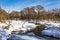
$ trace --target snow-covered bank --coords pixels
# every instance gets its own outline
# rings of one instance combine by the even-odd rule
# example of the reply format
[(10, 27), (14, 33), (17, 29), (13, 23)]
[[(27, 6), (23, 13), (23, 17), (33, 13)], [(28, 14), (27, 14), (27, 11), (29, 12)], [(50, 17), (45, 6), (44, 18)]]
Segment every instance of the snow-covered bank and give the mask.
[[(32, 29), (36, 28), (37, 25), (33, 23), (29, 23), (29, 21), (16, 20), (6, 20), (6, 22), (4, 23), (0, 23), (0, 29), (4, 29), (2, 28), (7, 27), (8, 28), (7, 32), (10, 34), (13, 32), (11, 31), (16, 31), (17, 33), (20, 32), (25, 33), (23, 32), (30, 31)], [(44, 20), (42, 21), (37, 21), (38, 23), (43, 24), (48, 27), (53, 27), (51, 26), (56, 27), (60, 27), (60, 22), (57, 22)], [(34, 20), (34, 22), (35, 22), (35, 21)]]
[(0, 29), (0, 40), (7, 40), (8, 37), (9, 39), (9, 35), (5, 29)]
[(5, 26), (9, 26), (5, 23), (0, 23), (0, 29), (4, 28)]
[[(10, 34), (12, 33), (12, 31), (16, 31), (18, 33), (19, 32), (23, 33), (29, 31), (32, 29), (36, 28), (37, 25), (33, 24), (33, 23), (30, 23), (26, 21), (21, 21), (21, 20), (7, 20), (5, 23), (2, 23), (0, 25), (2, 30), (4, 27), (8, 27), (7, 32)], [(3, 25), (2, 24), (3, 24)], [(2, 25), (2, 26), (1, 25)]]
[(60, 27), (60, 21), (56, 21), (55, 23), (55, 21), (51, 21), (43, 20), (44, 21), (39, 21), (40, 24), (43, 24), (48, 27), (52, 27), (52, 26), (56, 27)]
[(60, 27), (60, 21), (56, 21), (50, 20), (31, 20), (27, 22), (36, 23), (41, 24), (51, 27), (51, 26)]
[[(3, 30), (2, 32), (2, 35), (0, 31), (1, 36), (3, 36), (3, 38), (8, 38), (6, 36), (7, 36), (12, 33), (12, 31), (16, 31), (16, 34), (20, 32), (20, 33), (25, 33), (26, 31), (30, 31), (32, 29), (36, 28), (37, 26), (36, 24), (33, 23), (30, 23), (28, 21), (21, 21), (21, 20), (6, 20), (6, 22), (5, 23), (0, 23), (0, 30)], [(29, 35), (27, 34), (27, 35), (25, 35), (23, 34), (23, 35), (13, 35), (13, 36), (15, 38), (15, 37), (22, 40), (40, 40), (41, 39), (42, 40), (43, 38), (42, 39), (41, 38), (40, 39), (35, 36), (35, 35), (32, 36), (32, 35)], [(39, 21), (40, 24), (44, 24), (45, 26), (47, 26), (47, 27), (60, 27), (59, 25), (60, 25), (60, 23), (59, 22), (54, 22), (54, 21), (46, 21), (46, 20), (45, 21)], [(4, 29), (4, 27), (8, 27), (8, 29)], [(6, 33), (3, 32), (4, 30), (6, 31)], [(7, 33), (8, 35), (5, 35)], [(3, 35), (4, 34), (4, 35)], [(5, 35), (5, 36), (4, 35)], [(12, 37), (12, 36), (11, 36)], [(26, 38), (27, 37), (27, 38)]]
[(50, 27), (46, 29), (45, 28), (42, 32), (42, 35), (52, 36), (58, 38), (60, 38), (60, 30), (58, 28), (54, 27)]

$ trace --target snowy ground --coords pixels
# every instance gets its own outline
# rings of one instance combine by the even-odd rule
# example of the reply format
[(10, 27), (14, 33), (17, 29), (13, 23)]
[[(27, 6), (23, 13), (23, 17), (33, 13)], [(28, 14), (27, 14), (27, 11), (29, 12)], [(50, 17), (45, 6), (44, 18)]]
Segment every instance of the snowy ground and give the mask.
[(43, 21), (39, 21), (40, 24), (43, 24), (49, 27), (53, 27), (52, 26), (56, 27), (60, 27), (60, 22), (58, 21), (49, 21), (45, 20)]
[(21, 31), (23, 32), (21, 33), (27, 32), (25, 31), (30, 31), (32, 29), (36, 28), (37, 25), (36, 25), (32, 23), (26, 22), (28, 21), (24, 21), (16, 20), (18, 21), (14, 20), (8, 20), (4, 23), (0, 23), (0, 29), (4, 29), (2, 28), (6, 27), (10, 28), (8, 30), (6, 29), (9, 34), (11, 34), (12, 31), (18, 31), (16, 32)]
[[(6, 22), (4, 23), (0, 23), (0, 29), (4, 29), (2, 28), (7, 27), (9, 28), (7, 31), (10, 35), (12, 31), (20, 31), (21, 29), (22, 33), (23, 33), (27, 31), (27, 30), (30, 31), (32, 29), (36, 28), (37, 25), (33, 23), (30, 23), (27, 21), (15, 20), (6, 20)], [(60, 22), (57, 22), (44, 20), (45, 21), (39, 21), (40, 24), (43, 24), (48, 27), (53, 27), (51, 26), (56, 27), (60, 27)]]
[[(7, 32), (5, 33), (2, 31), (2, 34), (0, 31), (0, 34), (4, 36), (2, 37), (5, 38), (7, 37), (4, 37), (5, 34), (8, 33), (6, 34), (11, 34), (12, 31), (17, 31), (18, 34), (18, 31), (22, 31), (22, 33), (27, 32), (25, 31), (30, 31), (32, 29), (36, 28), (37, 25), (33, 23), (29, 23), (28, 21), (24, 21), (16, 20), (18, 21), (14, 20), (6, 20), (6, 22), (4, 23), (0, 23), (0, 30), (4, 30)], [(24, 35), (15, 35), (16, 38), (21, 38), (21, 40), (44, 40), (42, 39), (46, 40), (43, 38), (35, 37), (37, 36), (30, 34), (32, 35), (28, 34), (30, 35), (26, 34), (22, 34)], [(60, 27), (60, 23), (59, 22), (49, 21), (43, 20), (45, 21), (39, 21), (40, 24), (43, 24), (48, 27), (52, 27), (52, 26), (56, 27)], [(10, 29), (3, 29), (4, 27), (8, 27)], [(14, 35), (13, 34), (13, 36), (14, 36)], [(4, 35), (3, 35), (3, 34), (4, 34)]]

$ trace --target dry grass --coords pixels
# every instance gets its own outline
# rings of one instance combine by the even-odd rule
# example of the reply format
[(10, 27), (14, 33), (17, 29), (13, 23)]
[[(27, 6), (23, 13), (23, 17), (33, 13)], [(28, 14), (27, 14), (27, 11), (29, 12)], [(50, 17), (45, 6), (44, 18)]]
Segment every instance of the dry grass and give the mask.
[(9, 30), (9, 26), (6, 26), (2, 29), (5, 29)]
[(0, 21), (1, 23), (5, 23), (5, 20), (0, 19)]

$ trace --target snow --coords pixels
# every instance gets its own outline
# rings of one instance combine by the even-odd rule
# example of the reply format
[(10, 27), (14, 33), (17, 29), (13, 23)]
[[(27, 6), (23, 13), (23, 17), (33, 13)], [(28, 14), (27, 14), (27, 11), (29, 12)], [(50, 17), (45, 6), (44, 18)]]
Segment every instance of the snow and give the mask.
[[(38, 26), (33, 23), (29, 23), (28, 21), (16, 20), (6, 20), (6, 23), (0, 23), (0, 29), (4, 29), (2, 28), (9, 25), (9, 30), (7, 30), (7, 31), (10, 35), (12, 31), (18, 31), (22, 30), (23, 32), (23, 33), (27, 31), (27, 30), (30, 31), (32, 29), (36, 28), (36, 26)], [(60, 27), (60, 23), (58, 22), (51, 21), (43, 20), (44, 21), (39, 21), (40, 24), (43, 24), (48, 27)]]
[(45, 35), (56, 37), (60, 38), (60, 30), (58, 28), (54, 27), (50, 27), (42, 31), (42, 34)]
[(12, 40), (18, 40), (16, 39), (21, 40), (47, 40), (47, 39), (39, 37), (39, 38), (35, 35), (33, 33), (29, 33), (27, 34), (14, 34), (10, 36), (12, 37), (8, 38)]
[[(21, 31), (19, 30), (24, 31), (21, 33), (27, 32), (25, 31), (30, 31), (32, 29), (36, 28), (37, 25), (33, 23), (29, 23), (28, 21), (16, 20), (6, 20), (6, 23), (0, 23), (0, 29), (4, 29), (2, 28), (9, 25), (9, 30), (7, 30), (7, 31), (10, 35), (12, 31)], [(39, 21), (40, 24), (43, 24), (48, 27), (60, 27), (60, 23), (58, 22), (51, 21), (43, 20), (44, 21)]]
[(23, 26), (23, 27), (28, 29), (29, 30), (37, 27), (36, 26), (35, 24), (26, 22)]
[(27, 22), (27, 21), (15, 20), (8, 20), (4, 23), (0, 23), (1, 28), (0, 26), (0, 28), (2, 29), (4, 28), (2, 27), (9, 26), (9, 30), (6, 31), (10, 34), (13, 32), (11, 31), (20, 31), (18, 32), (22, 31), (22, 33), (29, 31), (32, 29), (36, 28), (37, 25), (36, 25), (32, 23)]
[(23, 30), (21, 31), (26, 32), (28, 30), (34, 29), (36, 26), (35, 24), (26, 22), (25, 21), (21, 21), (17, 20), (16, 22), (16, 20), (12, 20), (10, 23), (10, 29), (8, 30), (13, 31), (18, 31)]
[(34, 35), (34, 33), (30, 33), (24, 34), (10, 34), (10, 35), (6, 32), (7, 31), (3, 29), (1, 30), (0, 31), (0, 40), (8, 40), (6, 39), (11, 40), (47, 40), (44, 38), (40, 38)]
[[(0, 23), (0, 36), (3, 36), (1, 37), (2, 39), (0, 40), (4, 39), (3, 40), (8, 38), (8, 35), (12, 33), (12, 31), (17, 31), (18, 32), (22, 31), (22, 33), (24, 33), (31, 30), (32, 29), (36, 28), (37, 25), (33, 23), (29, 23), (28, 21), (14, 20), (6, 20), (6, 23)], [(46, 30), (43, 30), (42, 32), (49, 35), (54, 35), (52, 36), (56, 37), (54, 36), (60, 37), (60, 31), (55, 29), (53, 29), (53, 28), (49, 30), (47, 30), (47, 28), (52, 27), (60, 27), (60, 23), (59, 22), (49, 21), (46, 20), (38, 22), (41, 24), (45, 24), (43, 25), (47, 26)], [(25, 40), (23, 39), (28, 40), (41, 40), (35, 36), (36, 35), (30, 36), (30, 34), (28, 35), (29, 34), (23, 35), (15, 35), (17, 34), (14, 35), (15, 37), (20, 39), (21, 37), (21, 40)], [(9, 26), (9, 29), (3, 29), (3, 27), (6, 27), (4, 26)], [(52, 32), (52, 29), (54, 30)], [(42, 40), (44, 38), (40, 39)], [(4, 34), (4, 32), (5, 32), (5, 33)], [(58, 35), (59, 36), (57, 36), (57, 35)]]
[(8, 40), (6, 39), (10, 36), (9, 35), (6, 31), (7, 30), (1, 29), (0, 32), (0, 40)]
[(2, 27), (8, 26), (8, 25), (4, 23), (0, 23), (0, 29), (4, 28)]
[(60, 27), (60, 22), (58, 20), (57, 22), (53, 21), (44, 20), (39, 22), (41, 24), (43, 24), (48, 27), (52, 27), (52, 26), (56, 27)]
[(0, 26), (6, 26), (8, 25), (4, 23), (0, 23)]

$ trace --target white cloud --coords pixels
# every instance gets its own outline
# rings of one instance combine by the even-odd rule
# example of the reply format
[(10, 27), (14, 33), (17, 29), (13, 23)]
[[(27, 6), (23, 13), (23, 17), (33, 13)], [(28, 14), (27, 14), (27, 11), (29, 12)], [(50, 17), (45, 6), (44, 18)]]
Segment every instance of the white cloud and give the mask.
[(54, 1), (56, 2), (47, 2), (44, 4), (46, 7), (50, 5), (51, 4), (52, 6), (52, 4), (56, 5), (54, 4), (59, 4), (60, 2), (58, 1)]
[(60, 8), (60, 4), (56, 4), (54, 5), (45, 7), (46, 10), (50, 10), (56, 8)]

